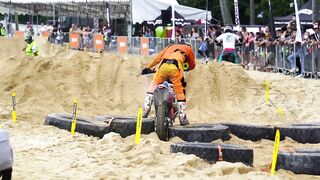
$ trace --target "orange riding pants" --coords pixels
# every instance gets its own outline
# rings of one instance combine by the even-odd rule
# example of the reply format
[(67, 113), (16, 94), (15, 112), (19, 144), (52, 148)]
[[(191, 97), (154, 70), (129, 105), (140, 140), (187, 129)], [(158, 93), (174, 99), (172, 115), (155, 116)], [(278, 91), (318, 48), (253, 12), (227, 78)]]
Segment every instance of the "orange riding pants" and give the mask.
[(149, 92), (153, 93), (157, 86), (158, 85), (167, 80), (170, 79), (173, 84), (175, 94), (178, 101), (185, 101), (186, 99), (184, 87), (182, 86), (183, 74), (183, 70), (181, 70), (177, 69), (176, 65), (163, 63), (158, 70), (155, 75), (152, 82), (149, 87), (148, 92)]

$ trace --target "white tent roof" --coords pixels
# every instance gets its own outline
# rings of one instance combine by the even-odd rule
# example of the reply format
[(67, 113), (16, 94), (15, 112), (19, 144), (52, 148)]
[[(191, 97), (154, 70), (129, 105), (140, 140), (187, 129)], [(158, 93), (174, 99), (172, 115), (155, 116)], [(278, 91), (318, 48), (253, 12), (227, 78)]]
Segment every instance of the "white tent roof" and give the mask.
[[(178, 3), (176, 0), (132, 0), (132, 7), (133, 11), (132, 15), (133, 23), (141, 23), (144, 21), (148, 20), (152, 20), (161, 15), (161, 10), (165, 10), (166, 9), (173, 4), (174, 4), (175, 11), (182, 15), (185, 19), (192, 20), (194, 20), (205, 19), (206, 15), (206, 11), (204, 10), (194, 8), (180, 5)], [(212, 19), (210, 10), (209, 12), (208, 10), (208, 20)]]
[[(104, 6), (105, 2), (109, 2), (110, 6), (110, 15), (112, 19), (125, 19), (130, 22), (130, 11), (131, 13), (130, 2), (132, 1), (132, 10), (133, 8), (132, 17), (133, 23), (141, 23), (146, 20), (152, 20), (161, 15), (161, 11), (166, 9), (174, 3), (175, 11), (188, 20), (194, 20), (205, 19), (206, 14), (205, 10), (198, 9), (190, 7), (184, 6), (178, 4), (177, 0), (4, 0), (0, 0), (0, 13), (8, 13), (8, 9), (10, 8), (10, 1), (12, 4), (13, 12), (17, 12), (19, 14), (29, 14), (48, 15), (52, 15), (52, 4), (55, 4), (57, 10), (61, 16), (86, 16), (87, 12), (89, 16), (98, 17), (103, 16)], [(212, 19), (210, 10), (208, 12), (208, 20)], [(85, 5), (86, 1), (88, 5), (88, 10)]]
[(130, 2), (130, 0), (0, 0), (0, 2), (9, 3), (11, 2), (12, 3), (26, 4), (35, 3), (41, 3), (45, 4), (52, 3), (84, 3), (89, 2), (87, 3), (94, 2)]

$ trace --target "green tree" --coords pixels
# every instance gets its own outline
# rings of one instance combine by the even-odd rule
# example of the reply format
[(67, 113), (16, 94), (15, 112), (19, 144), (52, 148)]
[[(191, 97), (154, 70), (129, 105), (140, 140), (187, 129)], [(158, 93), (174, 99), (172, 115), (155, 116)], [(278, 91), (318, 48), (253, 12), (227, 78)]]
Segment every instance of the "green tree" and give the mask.
[[(251, 18), (255, 18), (255, 24), (264, 24), (268, 23), (268, 0), (244, 0), (239, 0), (239, 4), (240, 24), (250, 24)], [(212, 17), (222, 22), (223, 18), (221, 11), (221, 6), (226, 6), (223, 4), (227, 3), (228, 10), (230, 13), (231, 22), (234, 23), (234, 11), (233, 4), (234, 0), (208, 0), (209, 5), (208, 10), (212, 11)], [(273, 12), (274, 17), (279, 17), (287, 15), (295, 12), (294, 7), (290, 7), (290, 3), (294, 3), (294, 0), (272, 0), (272, 4)], [(201, 9), (205, 9), (206, 0), (177, 0), (180, 4)], [(307, 2), (309, 0), (297, 0), (300, 6)], [(251, 5), (252, 1), (255, 3)], [(256, 7), (252, 8), (252, 6), (253, 5)], [(318, 4), (320, 0), (317, 0)], [(250, 13), (253, 13), (250, 17)], [(256, 17), (259, 16), (260, 18)]]
[(253, 25), (255, 24), (255, 0), (250, 0), (250, 24)]
[(318, 2), (317, 0), (312, 0), (312, 12), (313, 10), (312, 19), (313, 24), (314, 23), (318, 21), (318, 16), (319, 18), (318, 14), (319, 14), (317, 6)]
[(231, 14), (230, 12), (230, 8), (228, 6), (228, 1), (224, 0), (220, 0), (220, 4), (222, 17), (224, 25), (225, 24), (232, 24)]

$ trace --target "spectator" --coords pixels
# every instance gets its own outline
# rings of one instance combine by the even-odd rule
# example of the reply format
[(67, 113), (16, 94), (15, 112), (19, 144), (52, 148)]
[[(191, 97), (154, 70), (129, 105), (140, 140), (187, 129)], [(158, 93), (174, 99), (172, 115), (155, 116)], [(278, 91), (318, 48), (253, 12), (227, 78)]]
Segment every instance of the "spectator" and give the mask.
[(5, 28), (1, 22), (0, 24), (0, 36), (6, 36), (6, 32)]
[(202, 64), (207, 64), (209, 61), (209, 54), (208, 45), (210, 41), (211, 40), (207, 37), (204, 37), (199, 49), (198, 48), (198, 53), (202, 58)]
[(294, 14), (292, 17), (292, 20), (288, 23), (287, 27), (290, 27), (292, 29), (296, 29), (296, 18)]
[[(292, 73), (297, 72), (298, 72), (298, 77), (302, 77), (302, 75), (304, 72), (304, 59), (305, 55), (303, 51), (302, 46), (300, 42), (295, 41), (296, 35), (296, 31), (293, 31), (291, 36), (292, 40), (290, 43), (295, 45), (295, 51), (293, 50), (292, 49), (291, 53), (288, 58), (290, 62), (291, 70)], [(299, 61), (295, 61), (298, 59), (294, 59), (298, 57), (299, 57)]]
[(249, 62), (248, 66), (252, 66), (254, 59), (254, 38), (255, 40), (254, 34), (255, 33), (252, 32), (248, 33), (248, 38), (247, 38), (245, 46), (249, 52)]
[(44, 34), (43, 33), (48, 31), (48, 27), (45, 25), (43, 24), (45, 23), (41, 23), (41, 25), (39, 31), (40, 35)]
[(27, 22), (26, 26), (27, 24), (27, 26), (25, 30), (24, 37), (26, 38), (28, 36), (33, 36), (34, 34), (33, 28), (31, 24), (29, 23), (31, 22)]
[(219, 42), (222, 42), (223, 48), (223, 50), (219, 57), (219, 61), (220, 63), (223, 59), (223, 56), (227, 54), (232, 54), (233, 57), (232, 62), (238, 64), (238, 57), (236, 53), (235, 48), (236, 40), (237, 42), (240, 38), (240, 37), (232, 33), (231, 27), (227, 27), (229, 26), (225, 27), (225, 33), (220, 35), (216, 40)]
[(147, 29), (144, 34), (144, 37), (151, 37), (151, 34), (149, 29)]
[(197, 39), (199, 36), (198, 32), (196, 28), (192, 27), (191, 32), (189, 37), (192, 39)]

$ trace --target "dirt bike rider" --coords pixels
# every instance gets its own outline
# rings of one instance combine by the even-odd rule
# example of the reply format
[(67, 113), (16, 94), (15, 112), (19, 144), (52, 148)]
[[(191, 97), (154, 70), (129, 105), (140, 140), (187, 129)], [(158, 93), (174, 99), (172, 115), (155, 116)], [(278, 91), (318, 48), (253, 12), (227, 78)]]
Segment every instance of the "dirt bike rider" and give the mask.
[(241, 38), (237, 35), (232, 33), (232, 30), (230, 26), (226, 26), (224, 32), (226, 32), (217, 37), (216, 41), (219, 42), (223, 41), (222, 42), (223, 50), (221, 53), (219, 57), (219, 62), (222, 62), (223, 55), (227, 53), (232, 53), (234, 55), (235, 59), (235, 63), (238, 64), (238, 57), (235, 51), (235, 47), (236, 41), (239, 41), (240, 39)]
[(6, 36), (6, 32), (5, 28), (1, 22), (0, 24), (0, 36)]
[(27, 35), (25, 39), (26, 43), (27, 41), (27, 46), (22, 50), (25, 51), (26, 51), (26, 55), (30, 57), (37, 56), (39, 55), (39, 50), (36, 44), (31, 35)]
[(148, 89), (145, 99), (143, 113), (143, 117), (146, 118), (150, 112), (153, 101), (153, 93), (157, 86), (168, 79), (170, 79), (173, 84), (175, 94), (178, 102), (179, 108), (179, 112), (178, 116), (179, 116), (180, 125), (185, 125), (189, 124), (186, 115), (186, 100), (185, 91), (186, 83), (183, 76), (184, 68), (183, 69), (184, 63), (187, 63), (188, 68), (184, 70), (190, 71), (194, 69), (196, 65), (195, 62), (195, 56), (193, 51), (190, 45), (186, 44), (172, 44), (174, 45), (169, 45), (153, 58), (152, 62), (149, 63), (146, 68), (142, 69), (142, 74), (146, 74), (150, 73), (151, 69), (155, 66), (160, 63), (159, 67)]

